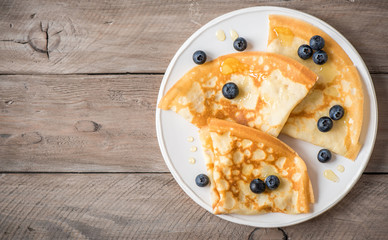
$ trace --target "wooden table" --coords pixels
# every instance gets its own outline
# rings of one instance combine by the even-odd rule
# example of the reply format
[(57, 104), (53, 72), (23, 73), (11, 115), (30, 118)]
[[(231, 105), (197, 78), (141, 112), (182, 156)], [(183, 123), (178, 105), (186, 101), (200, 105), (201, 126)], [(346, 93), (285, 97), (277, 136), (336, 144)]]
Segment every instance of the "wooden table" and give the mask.
[[(0, 239), (106, 239), (110, 238), (157, 239), (280, 239), (284, 236), (295, 239), (387, 239), (388, 233), (388, 144), (388, 40), (388, 2), (375, 0), (323, 1), (312, 0), (292, 1), (130, 1), (99, 1), (0, 0)], [(262, 5), (283, 6), (303, 11), (324, 20), (341, 32), (358, 50), (371, 72), (379, 103), (379, 128), (374, 152), (362, 177), (352, 190), (338, 205), (315, 219), (295, 226), (278, 229), (262, 229), (230, 223), (209, 213), (196, 204), (182, 191), (169, 172), (159, 151), (154, 124), (157, 93), (166, 67), (179, 47), (193, 32), (213, 18), (236, 9)]]

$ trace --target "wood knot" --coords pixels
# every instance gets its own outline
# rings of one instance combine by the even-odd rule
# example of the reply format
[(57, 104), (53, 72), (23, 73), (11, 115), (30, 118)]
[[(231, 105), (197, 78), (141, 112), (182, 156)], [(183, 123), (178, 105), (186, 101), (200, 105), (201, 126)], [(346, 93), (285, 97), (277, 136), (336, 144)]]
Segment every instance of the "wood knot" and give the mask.
[(47, 22), (45, 25), (42, 21), (38, 26), (33, 27), (30, 31), (28, 35), (28, 42), (29, 44), (35, 51), (46, 54), (49, 59), (50, 57), (50, 52), (57, 49), (61, 41), (60, 32), (61, 34), (62, 30), (58, 31), (53, 30), (55, 31), (50, 30), (50, 24)]
[(27, 133), (12, 135), (14, 134), (0, 134), (0, 145), (25, 145), (36, 144), (42, 142), (43, 138), (38, 132), (27, 132)]
[(280, 228), (267, 228), (269, 229), (261, 228), (255, 228), (250, 234), (248, 238), (248, 240), (261, 239), (266, 239), (287, 240), (288, 238), (288, 237), (284, 230)]
[(81, 120), (77, 122), (76, 121), (75, 127), (77, 131), (82, 132), (95, 132), (99, 131), (100, 128), (101, 130), (101, 125), (93, 121), (87, 120)]
[(0, 138), (8, 138), (12, 136), (11, 134), (0, 134)]

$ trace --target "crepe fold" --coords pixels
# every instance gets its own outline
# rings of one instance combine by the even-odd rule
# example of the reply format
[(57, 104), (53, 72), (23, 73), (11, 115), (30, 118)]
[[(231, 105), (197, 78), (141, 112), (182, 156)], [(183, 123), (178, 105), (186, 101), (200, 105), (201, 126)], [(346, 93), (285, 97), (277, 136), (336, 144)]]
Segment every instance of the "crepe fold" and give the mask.
[[(217, 119), (210, 119), (208, 125), (200, 130), (200, 136), (204, 151), (208, 175), (211, 182), (211, 191), (212, 207), (215, 214), (235, 213), (240, 214), (258, 214), (272, 212), (278, 212), (290, 214), (308, 213), (310, 209), (310, 204), (314, 202), (314, 196), (311, 184), (304, 161), (287, 145), (278, 139), (264, 132), (247, 127), (233, 122)], [(266, 189), (264, 193), (257, 194), (250, 191), (250, 182), (254, 179), (258, 178), (264, 181), (268, 175), (275, 175), (281, 180), (278, 188), (274, 190)]]
[[(317, 80), (317, 75), (305, 66), (290, 58), (278, 54), (262, 52), (244, 52), (225, 55), (204, 64), (195, 67), (189, 71), (173, 85), (161, 100), (158, 106), (164, 110), (173, 110), (191, 123), (200, 128), (207, 125), (208, 118), (217, 118), (231, 121), (258, 129), (275, 136), (279, 134), (293, 108), (306, 96)], [(238, 87), (239, 93), (235, 99), (228, 99), (223, 96), (222, 91), (223, 86), (229, 82), (234, 82)]]
[[(317, 82), (303, 101), (297, 105), (290, 115), (282, 131), (284, 133), (292, 137), (303, 140), (328, 149), (336, 153), (353, 160), (357, 157), (361, 146), (359, 140), (363, 119), (363, 90), (360, 76), (357, 69), (343, 48), (327, 34), (319, 28), (301, 20), (285, 16), (275, 15), (269, 15), (269, 28), (268, 51), (290, 57), (304, 65), (316, 73), (319, 77)], [(315, 64), (312, 59), (302, 60), (297, 53), (298, 48), (303, 44), (309, 44), (310, 38), (315, 35), (319, 35), (325, 39), (325, 45), (323, 49), (328, 55), (328, 61), (322, 65)], [(345, 116), (339, 120), (334, 122), (333, 128), (328, 132), (320, 132), (317, 127), (317, 123), (318, 119), (324, 116), (329, 116), (329, 109), (335, 105), (341, 105), (345, 110)]]

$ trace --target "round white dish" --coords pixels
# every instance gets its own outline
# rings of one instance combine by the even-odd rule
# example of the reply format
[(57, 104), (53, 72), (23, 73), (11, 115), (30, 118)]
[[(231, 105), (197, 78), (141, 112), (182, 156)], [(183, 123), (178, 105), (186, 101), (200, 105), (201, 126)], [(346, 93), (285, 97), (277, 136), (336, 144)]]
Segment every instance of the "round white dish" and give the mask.
[[(260, 215), (242, 215), (234, 214), (217, 216), (232, 222), (258, 227), (280, 227), (289, 226), (309, 220), (325, 212), (336, 204), (351, 190), (362, 174), (368, 162), (374, 146), (377, 129), (377, 103), (373, 83), (368, 70), (362, 59), (353, 46), (335, 29), (319, 19), (299, 11), (276, 7), (255, 7), (239, 10), (223, 15), (209, 22), (192, 35), (178, 50), (167, 69), (160, 87), (158, 102), (171, 86), (195, 65), (192, 59), (192, 54), (197, 50), (204, 50), (207, 54), (209, 60), (214, 59), (219, 56), (235, 52), (229, 30), (234, 30), (248, 41), (249, 47), (246, 51), (266, 51), (268, 32), (268, 15), (273, 14), (286, 15), (306, 21), (323, 30), (342, 46), (358, 69), (362, 78), (364, 91), (364, 114), (363, 125), (360, 140), (363, 146), (355, 162), (335, 154), (330, 162), (323, 164), (317, 161), (316, 156), (321, 147), (282, 135), (278, 137), (290, 146), (305, 160), (316, 198), (316, 202), (312, 207), (311, 213), (295, 215), (290, 215), (279, 213), (271, 213)], [(206, 173), (206, 170), (197, 128), (172, 111), (164, 111), (156, 109), (156, 128), (159, 145), (164, 159), (173, 176), (182, 189), (197, 203), (211, 213), (210, 187), (201, 188), (195, 185), (195, 177), (200, 173)], [(323, 177), (323, 171), (330, 168), (339, 178), (339, 182), (333, 182)], [(217, 40), (216, 35), (217, 30), (224, 30), (226, 37), (226, 41)], [(337, 165), (343, 165), (346, 170), (342, 173), (337, 170)], [(188, 163), (191, 156), (197, 160), (195, 164)], [(195, 146), (199, 149), (195, 152), (190, 151), (191, 146)], [(193, 142), (186, 141), (189, 136), (195, 137)]]

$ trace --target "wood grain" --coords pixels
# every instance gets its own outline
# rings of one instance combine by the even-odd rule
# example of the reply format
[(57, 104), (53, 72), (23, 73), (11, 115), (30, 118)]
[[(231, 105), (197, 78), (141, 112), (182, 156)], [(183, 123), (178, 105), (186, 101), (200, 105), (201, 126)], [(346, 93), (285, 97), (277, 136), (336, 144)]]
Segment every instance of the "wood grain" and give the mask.
[(143, 171), (166, 171), (166, 167), (163, 163), (156, 139), (155, 120), (156, 98), (162, 76), (141, 75), (77, 76), (4, 76), (0, 77), (0, 120), (0, 166), (1, 171), (70, 171), (74, 172), (89, 171)]
[(68, 1), (30, 0), (6, 0), (0, 2), (0, 73), (24, 74), (49, 73), (53, 74), (72, 73), (123, 73), (127, 72), (162, 73), (177, 50), (189, 36), (209, 21), (225, 13), (242, 8), (267, 5), (293, 8), (313, 15), (329, 23), (343, 34), (357, 49), (372, 72), (388, 72), (388, 63), (386, 59), (387, 40), (388, 16), (388, 2), (379, 0), (367, 1), (322, 1), (316, 0), (270, 1), (266, 0), (254, 1), (249, 0), (239, 1), (198, 1), (194, 0), (164, 1), (95, 1), (91, 2), (74, 0)]
[[(162, 75), (114, 75), (104, 76), (72, 75), (44, 75), (40, 76), (2, 75), (0, 79), (0, 157), (0, 171), (8, 171), (91, 172), (151, 172), (168, 171), (161, 156), (157, 142), (155, 130), (155, 112), (157, 95)], [(379, 123), (379, 132), (373, 155), (367, 168), (367, 172), (388, 172), (387, 144), (388, 140), (388, 108), (380, 107)], [(380, 106), (388, 106), (388, 75), (382, 74), (373, 75)]]
[(388, 167), (387, 169), (388, 161), (388, 100), (388, 75), (382, 74), (372, 75), (374, 85), (377, 99), (378, 107), (378, 127), (376, 140), (374, 150), (371, 157), (366, 170), (368, 172), (380, 172), (379, 168), (383, 172), (388, 173)]
[[(107, 239), (116, 238), (139, 239), (265, 239), (276, 234), (276, 230), (261, 229), (230, 223), (209, 213), (196, 204), (182, 191), (169, 174), (26, 174), (3, 174), (0, 178), (0, 239)], [(388, 233), (386, 226), (388, 218), (388, 206), (387, 189), (388, 175), (364, 175), (351, 192), (336, 206), (324, 214), (310, 221), (294, 226), (282, 228), (289, 239), (384, 239)]]

